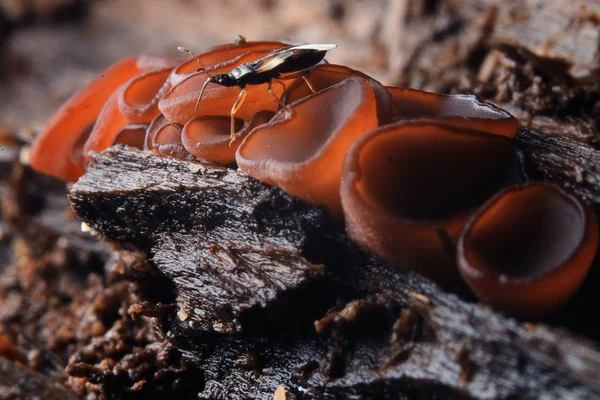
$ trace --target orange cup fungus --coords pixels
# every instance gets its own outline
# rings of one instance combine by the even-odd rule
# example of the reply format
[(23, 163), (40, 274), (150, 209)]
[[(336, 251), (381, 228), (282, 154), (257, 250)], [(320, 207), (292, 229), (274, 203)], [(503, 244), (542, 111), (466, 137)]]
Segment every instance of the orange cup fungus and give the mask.
[(183, 128), (182, 125), (170, 122), (162, 115), (158, 115), (149, 126), (146, 134), (144, 148), (147, 150), (152, 150), (163, 156), (172, 156), (181, 158), (185, 158), (188, 154), (182, 143), (181, 133)]
[(83, 132), (96, 120), (106, 101), (125, 81), (137, 75), (143, 71), (138, 64), (136, 58), (128, 58), (114, 65), (103, 73), (91, 83), (70, 99), (57, 111), (37, 138), (31, 149), (31, 166), (37, 170), (67, 181), (74, 181), (85, 172), (82, 164), (71, 159), (72, 149)]
[(468, 223), (460, 238), (457, 256), (460, 273), (478, 297), (489, 304), (517, 315), (538, 317), (549, 313), (564, 304), (576, 291), (583, 281), (595, 256), (598, 244), (598, 230), (596, 217), (592, 209), (585, 202), (553, 185), (538, 183), (507, 188), (494, 196), (475, 213)]
[(291, 104), (291, 116), (285, 108), (270, 122), (258, 127), (245, 139), (236, 156), (236, 160), (240, 169), (255, 178), (280, 187), (292, 195), (317, 204), (325, 205), (332, 215), (341, 215), (341, 205), (339, 189), (342, 165), (346, 152), (352, 143), (366, 132), (380, 125), (379, 114), (389, 115), (389, 95), (382, 86), (360, 77), (350, 77), (340, 83)]
[(187, 122), (183, 129), (181, 137), (183, 145), (188, 152), (196, 157), (209, 160), (222, 165), (227, 165), (235, 162), (235, 155), (238, 148), (249, 132), (256, 127), (263, 125), (270, 121), (274, 113), (266, 110), (258, 113), (244, 126), (243, 120), (236, 119), (236, 141), (230, 144), (230, 117), (222, 116), (202, 116), (194, 118)]
[(465, 128), (428, 120), (403, 122), (387, 125), (362, 136), (348, 151), (342, 173), (341, 196), (347, 230), (351, 238), (360, 245), (395, 265), (414, 268), (428, 276), (437, 278), (453, 274), (453, 254), (448, 254), (447, 240), (456, 241), (470, 214), (482, 203), (504, 186), (524, 182), (520, 156), (512, 142), (506, 138)]
[[(241, 88), (209, 84), (199, 104), (198, 96), (208, 78), (261, 58), (287, 45), (277, 42), (247, 42), (219, 46), (182, 62), (157, 56), (143, 56), (124, 60), (113, 66), (64, 104), (36, 139), (31, 152), (31, 167), (69, 182), (83, 175), (91, 151), (100, 151), (120, 142), (165, 156), (201, 158), (224, 165), (234, 165), (252, 177), (277, 186), (292, 195), (326, 207), (333, 218), (345, 218), (348, 235), (366, 250), (401, 269), (415, 269), (438, 280), (459, 276), (454, 254), (460, 236), (458, 264), (462, 275), (478, 296), (494, 305), (518, 313), (544, 313), (567, 300), (584, 277), (596, 248), (595, 224), (588, 207), (574, 197), (544, 185), (513, 189), (504, 188), (524, 181), (520, 156), (512, 142), (518, 123), (509, 113), (469, 95), (442, 95), (413, 89), (386, 87), (361, 72), (340, 65), (320, 64), (301, 75), (290, 73), (271, 80), (270, 84), (248, 85), (246, 100), (234, 116), (235, 141), (230, 145), (230, 115)], [(536, 238), (539, 220), (545, 215), (553, 229), (561, 226), (560, 214), (578, 224), (563, 229), (573, 237), (559, 240), (559, 229)], [(507, 223), (516, 220), (517, 234), (509, 234)], [(502, 195), (492, 197), (496, 191), (505, 189)], [(508, 267), (511, 262), (523, 268)], [(529, 202), (540, 207), (525, 206)]]

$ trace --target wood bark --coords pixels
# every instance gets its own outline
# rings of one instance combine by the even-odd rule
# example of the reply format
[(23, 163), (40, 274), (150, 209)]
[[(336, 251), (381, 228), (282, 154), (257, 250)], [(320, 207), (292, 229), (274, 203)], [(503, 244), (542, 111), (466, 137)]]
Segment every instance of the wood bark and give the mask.
[[(600, 354), (594, 344), (542, 325), (520, 324), (485, 307), (465, 301), (420, 276), (395, 272), (358, 250), (321, 211), (241, 173), (199, 161), (176, 160), (117, 147), (95, 155), (87, 174), (73, 186), (70, 197), (77, 215), (107, 237), (151, 249), (157, 268), (176, 283), (178, 309), (163, 317), (165, 333), (211, 377), (203, 394), (207, 398), (269, 398), (264, 389), (278, 382), (298, 397), (346, 398), (360, 395), (372, 398), (397, 398), (401, 393), (405, 396), (463, 398), (564, 397), (600, 397)], [(256, 371), (258, 377), (242, 373), (246, 367)], [(250, 357), (253, 361), (240, 364), (239, 359)], [(281, 382), (283, 376), (296, 376)]]

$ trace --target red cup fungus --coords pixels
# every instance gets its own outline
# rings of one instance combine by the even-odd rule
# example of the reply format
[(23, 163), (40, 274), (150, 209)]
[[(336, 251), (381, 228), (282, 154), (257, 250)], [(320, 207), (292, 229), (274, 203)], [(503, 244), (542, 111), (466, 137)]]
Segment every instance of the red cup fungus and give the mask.
[(476, 212), (469, 221), (459, 240), (457, 258), (461, 275), (479, 298), (493, 306), (523, 317), (540, 317), (553, 311), (569, 300), (582, 283), (595, 256), (598, 244), (597, 220), (593, 210), (585, 202), (553, 185), (538, 183), (507, 188), (495, 195)]
[(277, 186), (292, 195), (317, 204), (325, 205), (333, 216), (341, 215), (341, 206), (339, 188), (343, 160), (347, 150), (355, 140), (380, 124), (378, 108), (388, 109), (389, 103), (389, 95), (386, 90), (378, 91), (374, 83), (360, 77), (351, 77), (336, 85), (291, 104), (292, 113), (288, 116), (289, 111), (284, 109), (270, 122), (255, 128), (240, 146), (236, 155), (237, 164), (242, 171), (255, 178)]
[(255, 127), (266, 123), (272, 118), (274, 114), (268, 111), (263, 111), (256, 114), (245, 127), (242, 120), (236, 120), (236, 141), (230, 144), (230, 117), (222, 116), (205, 116), (197, 117), (187, 122), (183, 129), (181, 136), (182, 142), (186, 150), (197, 158), (209, 160), (222, 165), (227, 165), (235, 162), (235, 154), (244, 137)]
[(386, 125), (363, 136), (353, 144), (346, 156), (342, 175), (341, 196), (348, 235), (357, 243), (392, 264), (400, 267), (416, 268), (425, 275), (436, 278), (455, 274), (453, 257), (448, 253), (444, 238), (457, 239), (469, 215), (482, 203), (503, 187), (523, 181), (520, 155), (511, 141), (503, 137), (432, 121), (411, 121)]
[(118, 144), (122, 144), (142, 150), (144, 149), (144, 146), (146, 131), (149, 125), (150, 124), (128, 124), (123, 127), (116, 135), (112, 145)]
[(40, 134), (31, 149), (31, 166), (37, 170), (70, 182), (82, 175), (91, 151), (101, 151), (118, 142), (166, 156), (201, 158), (227, 166), (235, 162), (242, 171), (255, 178), (277, 186), (292, 195), (326, 207), (333, 217), (344, 216), (348, 235), (362, 247), (399, 268), (414, 269), (439, 281), (459, 277), (455, 251), (462, 276), (483, 301), (521, 315), (543, 314), (559, 307), (573, 294), (585, 276), (597, 245), (596, 220), (589, 207), (574, 197), (546, 184), (505, 188), (523, 182), (522, 161), (512, 141), (518, 121), (508, 113), (471, 95), (444, 95), (412, 89), (385, 87), (363, 73), (340, 65), (320, 64), (300, 76), (290, 73), (271, 81), (274, 97), (265, 85), (248, 85), (245, 102), (235, 115), (236, 140), (230, 145), (230, 114), (241, 88), (209, 84), (196, 109), (199, 94), (208, 77), (227, 72), (244, 63), (256, 60), (287, 44), (275, 42), (247, 42), (218, 46), (182, 62), (168, 58), (147, 55), (118, 62), (65, 103)]
[(170, 86), (166, 81), (171, 72), (171, 69), (162, 69), (148, 72), (137, 76), (126, 83), (118, 98), (118, 106), (121, 113), (131, 122), (137, 122), (146, 123), (153, 119), (158, 113), (158, 101), (168, 90)]
[(298, 79), (287, 85), (287, 89), (283, 93), (281, 98), (284, 103), (288, 104), (306, 97), (313, 94), (312, 89), (316, 92), (335, 85), (352, 76), (358, 76), (367, 79), (372, 79), (361, 72), (352, 69), (345, 66), (332, 64), (320, 64), (315, 67), (305, 74), (303, 79)]
[(185, 158), (189, 154), (184, 147), (182, 142), (181, 135), (183, 127), (182, 125), (170, 122), (160, 113), (153, 121), (147, 129), (146, 134), (144, 148), (147, 150), (152, 150), (163, 156), (172, 156), (181, 158)]
[(30, 160), (31, 165), (34, 169), (67, 181), (75, 181), (84, 171), (83, 166), (72, 160), (70, 156), (75, 143), (80, 136), (82, 131), (86, 130), (97, 118), (106, 101), (118, 87), (144, 70), (139, 67), (137, 58), (127, 58), (109, 68), (82, 90), (71, 98), (57, 111), (37, 138), (31, 149)]

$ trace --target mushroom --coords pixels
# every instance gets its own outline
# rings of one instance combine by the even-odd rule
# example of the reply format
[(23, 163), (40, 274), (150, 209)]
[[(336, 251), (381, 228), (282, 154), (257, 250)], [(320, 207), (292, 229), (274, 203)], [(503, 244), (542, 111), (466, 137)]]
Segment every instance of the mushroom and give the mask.
[(122, 128), (129, 122), (126, 116), (122, 114), (118, 106), (120, 96), (123, 88), (121, 88), (112, 94), (102, 109), (84, 146), (83, 155), (86, 161), (89, 161), (89, 153), (92, 151), (101, 151), (112, 145), (116, 137)]
[(341, 216), (341, 206), (339, 189), (342, 163), (347, 150), (356, 139), (380, 124), (379, 115), (389, 116), (391, 105), (391, 99), (385, 88), (375, 82), (359, 77), (351, 77), (336, 85), (293, 103), (289, 106), (292, 110), (283, 109), (269, 122), (254, 129), (239, 147), (236, 156), (237, 164), (242, 171), (255, 178), (277, 186), (292, 195), (317, 204), (325, 205), (333, 216)]
[(553, 185), (540, 183), (510, 187), (490, 198), (472, 217), (460, 237), (457, 255), (459, 270), (465, 280), (479, 298), (495, 307), (523, 317), (539, 317), (550, 313), (568, 301), (582, 283), (595, 256), (598, 243), (597, 220), (592, 208), (578, 198)]
[(133, 78), (121, 87), (117, 89), (108, 100), (100, 113), (92, 131), (85, 144), (83, 154), (87, 161), (90, 151), (101, 151), (116, 143), (117, 137), (125, 126), (131, 123), (150, 124), (159, 113), (157, 101), (169, 86), (165, 82), (170, 72), (167, 68), (143, 73)]
[(170, 86), (167, 79), (171, 73), (172, 69), (168, 68), (146, 72), (135, 77), (125, 84), (124, 88), (120, 92), (118, 99), (118, 104), (119, 110), (130, 122), (137, 123), (149, 123), (158, 113), (158, 101), (168, 90)]
[(90, 136), (96, 121), (94, 121), (91, 123), (79, 133), (72, 146), (70, 156), (72, 162), (78, 165), (83, 169), (85, 166), (84, 148), (86, 143)]
[(147, 127), (148, 129), (149, 124), (128, 124), (123, 127), (117, 134), (111, 146), (117, 144), (122, 144), (142, 150), (144, 149), (145, 138)]
[(459, 94), (453, 95), (447, 95), (406, 88), (388, 87), (394, 103), (394, 114), (393, 119), (397, 121), (404, 120), (410, 120), (427, 118), (462, 126), (512, 138), (515, 136), (518, 122), (511, 114), (489, 103), (481, 101), (476, 96)]
[(235, 162), (235, 154), (244, 137), (255, 127), (266, 123), (273, 117), (274, 113), (269, 111), (261, 111), (255, 115), (249, 123), (243, 126), (243, 121), (236, 119), (236, 141), (230, 144), (230, 118), (223, 116), (203, 116), (194, 118), (186, 123), (181, 134), (182, 144), (188, 152), (199, 158), (206, 159), (222, 165), (227, 165)]
[(353, 144), (346, 157), (342, 174), (341, 196), (347, 231), (350, 237), (362, 247), (390, 263), (403, 269), (419, 268), (419, 272), (439, 280), (456, 276), (452, 248), (469, 216), (476, 208), (501, 188), (524, 181), (521, 157), (512, 141), (504, 137), (429, 120), (400, 122), (381, 127), (365, 135)]
[(183, 146), (181, 136), (183, 126), (169, 121), (160, 113), (152, 122), (146, 131), (146, 135), (144, 143), (144, 149), (149, 150), (153, 150), (162, 155), (167, 156), (172, 156), (180, 158), (186, 158), (189, 154)]
[(138, 64), (138, 58), (127, 58), (111, 67), (83, 89), (72, 97), (57, 111), (41, 133), (37, 137), (31, 149), (30, 163), (33, 168), (39, 171), (66, 181), (74, 181), (83, 174), (84, 170), (80, 162), (71, 158), (75, 144), (81, 136), (97, 118), (106, 101), (120, 85), (144, 70)]

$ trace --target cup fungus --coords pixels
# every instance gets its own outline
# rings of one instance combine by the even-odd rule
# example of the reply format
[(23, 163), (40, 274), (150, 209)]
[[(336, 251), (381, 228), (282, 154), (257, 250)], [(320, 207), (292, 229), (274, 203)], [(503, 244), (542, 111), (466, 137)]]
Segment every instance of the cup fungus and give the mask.
[(143, 150), (144, 146), (146, 131), (149, 125), (150, 124), (128, 124), (123, 127), (117, 134), (112, 144), (110, 145), (120, 144), (124, 144), (138, 149)]
[[(83, 172), (88, 152), (102, 150), (119, 142), (163, 155), (184, 158), (193, 156), (226, 165), (236, 161), (240, 169), (255, 178), (278, 186), (295, 197), (326, 206), (333, 217), (344, 215), (349, 236), (362, 247), (397, 267), (414, 268), (438, 281), (457, 277), (454, 242), (460, 239), (457, 252), (460, 273), (481, 299), (500, 308), (524, 315), (544, 314), (558, 307), (571, 296), (583, 280), (596, 251), (597, 237), (595, 216), (587, 205), (553, 186), (541, 184), (504, 188), (524, 182), (521, 158), (510, 138), (516, 134), (517, 120), (508, 113), (469, 95), (443, 95), (405, 88), (387, 88), (362, 73), (340, 65), (320, 64), (298, 77), (291, 73), (271, 82), (272, 94), (266, 85), (248, 85), (244, 104), (236, 114), (237, 139), (230, 148), (230, 114), (241, 88), (209, 84), (197, 109), (198, 96), (209, 76), (227, 72), (244, 63), (257, 60), (286, 45), (278, 42), (244, 42), (216, 47), (183, 62), (153, 55), (126, 59), (112, 67), (63, 105), (32, 145), (31, 167), (67, 181), (75, 181)], [(474, 210), (487, 201), (475, 215)]]
[(189, 121), (184, 127), (181, 136), (183, 145), (187, 151), (196, 157), (209, 160), (222, 165), (227, 165), (235, 162), (235, 154), (244, 137), (255, 127), (266, 123), (273, 117), (274, 113), (267, 111), (263, 111), (256, 114), (249, 123), (245, 127), (242, 120), (236, 120), (236, 141), (230, 145), (230, 118), (223, 116), (205, 116), (197, 117)]
[(278, 186), (292, 195), (314, 203), (325, 205), (333, 216), (341, 216), (341, 208), (339, 186), (343, 159), (347, 150), (356, 139), (379, 125), (378, 115), (386, 113), (378, 110), (389, 110), (390, 100), (387, 91), (377, 90), (375, 82), (358, 77), (351, 77), (334, 86), (291, 104), (292, 113), (284, 109), (269, 122), (254, 129), (246, 138), (239, 148), (236, 157), (237, 164), (242, 171), (255, 178)]
[(406, 88), (388, 87), (394, 102), (394, 114), (393, 119), (398, 121), (405, 120), (429, 118), (438, 120), (511, 138), (515, 137), (518, 121), (511, 114), (489, 103), (480, 101), (475, 95), (447, 95)]
[(126, 125), (133, 123), (142, 124), (150, 124), (159, 113), (157, 104), (159, 97), (165, 89), (165, 82), (170, 70), (163, 69), (144, 73), (134, 78), (115, 91), (105, 104), (84, 147), (84, 157), (88, 158), (91, 151), (101, 151), (117, 143), (116, 139)]
[(131, 79), (120, 92), (118, 99), (118, 106), (121, 113), (131, 122), (147, 123), (153, 119), (158, 113), (158, 101), (168, 90), (170, 86), (166, 81), (171, 72), (171, 69), (161, 69), (144, 73)]
[(84, 172), (83, 165), (71, 159), (72, 150), (77, 140), (86, 129), (96, 120), (106, 101), (121, 84), (143, 71), (136, 58), (128, 58), (114, 65), (105, 71), (97, 78), (83, 89), (68, 100), (54, 115), (45, 128), (38, 136), (32, 147), (30, 160), (31, 166), (37, 170), (67, 181), (74, 181)]
[(84, 146), (84, 158), (89, 162), (89, 151), (100, 151), (109, 147), (113, 144), (116, 137), (124, 126), (128, 124), (128, 119), (120, 110), (118, 106), (119, 98), (121, 95), (122, 87), (110, 97), (101, 111), (89, 137)]
[(83, 169), (85, 166), (84, 150), (85, 144), (89, 138), (96, 122), (94, 121), (81, 131), (75, 140), (71, 148), (70, 156), (72, 162), (78, 165)]
[(482, 203), (500, 189), (512, 184), (523, 182), (521, 157), (513, 143), (504, 137), (433, 121), (412, 121), (392, 124), (377, 129), (360, 138), (348, 151), (342, 172), (341, 195), (348, 234), (358, 244), (394, 265), (406, 268), (419, 267), (419, 271), (435, 279), (455, 275), (454, 261), (448, 253), (448, 243), (457, 239), (469, 215)]
[(478, 297), (493, 306), (523, 317), (538, 317), (550, 313), (568, 301), (582, 283), (594, 258), (598, 243), (596, 215), (588, 205), (576, 197), (552, 185), (538, 183), (507, 188), (487, 201), (470, 219), (459, 240), (457, 256), (460, 273)]
[(184, 147), (182, 142), (181, 135), (183, 127), (182, 125), (170, 122), (160, 113), (152, 122), (146, 131), (144, 149), (149, 150), (153, 150), (162, 155), (167, 156), (172, 156), (182, 158), (186, 158), (189, 154)]

